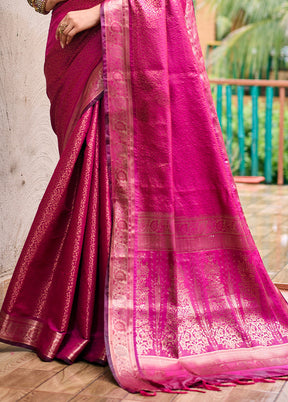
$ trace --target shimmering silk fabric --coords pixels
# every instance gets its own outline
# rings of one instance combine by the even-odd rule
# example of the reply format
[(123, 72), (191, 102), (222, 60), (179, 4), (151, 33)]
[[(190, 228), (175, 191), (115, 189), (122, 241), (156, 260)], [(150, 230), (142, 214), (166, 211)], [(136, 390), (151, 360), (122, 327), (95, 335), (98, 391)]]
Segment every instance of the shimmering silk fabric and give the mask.
[(115, 0), (103, 2), (102, 17), (105, 95), (109, 119), (113, 212), (113, 231), (109, 269), (106, 328), (109, 363), (119, 384), (131, 392), (143, 390), (183, 389), (198, 384), (271, 377), (288, 373), (288, 311), (287, 304), (269, 279), (246, 223), (231, 174), (212, 100), (197, 35), (192, 0)]
[(98, 3), (92, 0), (70, 0), (60, 4), (53, 12), (47, 45), (45, 68), (48, 95), (51, 101), (51, 122), (59, 140), (60, 159), (41, 203), (12, 278), (1, 312), (1, 324), (0, 337), (2, 341), (27, 346), (35, 350), (44, 360), (50, 360), (56, 357), (72, 363), (77, 357), (92, 361), (107, 361), (104, 342), (104, 290), (111, 232), (111, 213), (106, 148), (102, 61), (101, 31), (98, 27), (79, 34), (70, 45), (63, 50), (55, 37), (56, 28), (68, 11), (90, 7)]
[(60, 159), (40, 205), (11, 281), (0, 315), (0, 337), (2, 341), (32, 348), (45, 360), (59, 358), (71, 363), (80, 357), (92, 362), (105, 362), (107, 358), (116, 380), (128, 391), (185, 389), (193, 385), (288, 375), (288, 306), (269, 279), (245, 221), (231, 173), (213, 103), (199, 45), (191, 0), (107, 0), (103, 3), (101, 26), (82, 32), (63, 50), (55, 39), (56, 27), (68, 11), (90, 7), (100, 2), (93, 0), (69, 0), (58, 5), (53, 12), (47, 46), (45, 68), (48, 95), (51, 101), (51, 121), (59, 143)]

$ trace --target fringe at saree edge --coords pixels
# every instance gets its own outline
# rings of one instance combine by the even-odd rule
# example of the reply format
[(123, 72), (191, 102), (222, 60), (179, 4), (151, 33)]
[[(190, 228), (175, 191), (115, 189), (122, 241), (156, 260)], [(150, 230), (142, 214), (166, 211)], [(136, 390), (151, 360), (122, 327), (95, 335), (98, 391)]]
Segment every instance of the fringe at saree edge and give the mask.
[(219, 392), (224, 387), (235, 387), (238, 385), (251, 385), (262, 382), (263, 383), (274, 383), (277, 381), (288, 381), (288, 366), (284, 366), (286, 367), (273, 368), (261, 371), (260, 370), (256, 377), (257, 370), (254, 376), (248, 377), (247, 375), (239, 376), (233, 376), (233, 374), (224, 377), (224, 376), (206, 379), (207, 378), (200, 379), (198, 378), (196, 382), (188, 386), (183, 386), (179, 388), (166, 387), (155, 389), (152, 385), (151, 389), (141, 390), (138, 392), (143, 396), (152, 397), (158, 395), (156, 394), (160, 392), (164, 393), (179, 394), (186, 394), (190, 392), (206, 393), (206, 391), (215, 391)]

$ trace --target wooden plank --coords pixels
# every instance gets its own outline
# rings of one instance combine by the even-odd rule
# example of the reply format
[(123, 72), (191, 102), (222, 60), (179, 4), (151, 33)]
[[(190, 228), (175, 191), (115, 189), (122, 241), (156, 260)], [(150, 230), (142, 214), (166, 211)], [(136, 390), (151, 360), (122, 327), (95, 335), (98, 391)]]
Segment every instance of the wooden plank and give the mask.
[(52, 392), (48, 392), (33, 390), (34, 391), (28, 393), (25, 397), (20, 400), (23, 402), (67, 402), (72, 399), (73, 395), (71, 394), (56, 393)]
[(37, 390), (42, 391), (50, 392), (52, 388), (54, 392), (74, 394), (80, 392), (102, 375), (105, 369), (104, 367), (98, 366), (83, 362), (78, 362), (68, 366), (63, 370), (56, 374), (48, 380), (39, 386)]
[(30, 370), (26, 368), (20, 368), (22, 367), (16, 369), (12, 372), (0, 378), (0, 387), (5, 387), (13, 389), (27, 390), (31, 390), (38, 386), (42, 383), (50, 378), (55, 374), (53, 371), (37, 370)]
[(251, 156), (251, 175), (253, 176), (257, 176), (258, 174), (259, 165), (258, 160), (259, 160), (258, 155), (258, 134), (259, 128), (258, 109), (259, 87), (255, 86), (254, 85), (251, 89), (252, 105), (252, 135)]
[[(79, 402), (85, 401), (86, 402), (121, 402), (122, 400), (123, 399), (115, 398), (117, 399), (113, 398), (100, 397), (96, 395), (94, 396), (79, 395), (72, 399), (71, 400), (71, 401), (76, 402), (76, 401)], [(155, 402), (157, 402), (156, 400)]]
[(36, 356), (33, 352), (25, 350), (9, 345), (8, 345), (7, 349), (4, 349), (4, 351), (0, 353), (0, 379), (8, 374), (12, 372), (23, 364), (27, 362), (30, 362), (34, 360)]
[(206, 391), (206, 393), (201, 394), (203, 393), (192, 392), (194, 391), (189, 392), (185, 395), (176, 395), (175, 399), (173, 399), (173, 402), (221, 402), (226, 401), (229, 396), (236, 387), (222, 387), (220, 391)]
[[(177, 394), (168, 394), (170, 393), (157, 392), (157, 396), (151, 398), (152, 401), (155, 400), (155, 402), (170, 402), (174, 401), (177, 396)], [(126, 397), (121, 400), (124, 401), (134, 401), (132, 402), (139, 401), (147, 401), (148, 396), (143, 396), (137, 393), (138, 394), (135, 394), (129, 393)], [(190, 394), (183, 394), (182, 393), (181, 398), (187, 396), (185, 395), (189, 395), (189, 396), (193, 393), (189, 393)], [(203, 395), (201, 394), (197, 394), (201, 396)]]
[(216, 79), (210, 79), (210, 83), (222, 85), (231, 85), (252, 86), (265, 87), (269, 87), (288, 88), (288, 80), (263, 80), (255, 79), (257, 80), (249, 79), (232, 79), (218, 78)]
[(285, 97), (285, 88), (281, 87), (280, 90), (279, 94), (280, 104), (279, 125), (279, 135), (278, 156), (278, 175), (277, 184), (279, 185), (283, 185), (284, 183), (284, 119)]
[(20, 368), (27, 368), (31, 370), (40, 370), (58, 372), (66, 368), (67, 364), (61, 361), (56, 360), (50, 361), (49, 362), (43, 361), (35, 354), (35, 358), (31, 361), (29, 361), (20, 366), (22, 367)]
[(257, 184), (265, 181), (265, 177), (261, 176), (234, 176), (234, 181), (237, 183)]
[(288, 400), (288, 382), (284, 383), (283, 387), (277, 398), (277, 402), (287, 402)]
[(28, 391), (26, 390), (20, 390), (12, 389), (4, 387), (0, 387), (0, 400), (7, 402), (13, 402), (17, 401), (27, 394)]
[[(241, 387), (238, 387), (234, 389), (233, 390), (227, 399), (225, 399), (225, 402), (250, 402), (254, 401), (261, 402), (275, 402), (278, 395), (278, 393), (270, 392), (254, 391), (253, 389), (245, 390), (241, 390)], [(210, 401), (213, 402), (213, 399)]]
[(91, 396), (95, 395), (104, 397), (115, 398), (123, 399), (124, 397), (128, 396), (128, 392), (120, 387), (119, 386), (114, 379), (108, 367), (102, 376), (101, 376), (95, 381), (86, 388), (79, 394), (79, 398), (81, 396)]
[(282, 283), (274, 282), (274, 284), (279, 290), (288, 291), (288, 283)]

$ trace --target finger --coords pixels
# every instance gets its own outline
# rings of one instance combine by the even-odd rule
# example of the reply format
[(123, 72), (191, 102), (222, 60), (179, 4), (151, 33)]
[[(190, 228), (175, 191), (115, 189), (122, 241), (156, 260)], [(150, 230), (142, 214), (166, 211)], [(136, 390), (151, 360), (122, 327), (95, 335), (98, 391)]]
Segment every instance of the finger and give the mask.
[(71, 25), (66, 25), (68, 26), (64, 29), (63, 33), (65, 36), (69, 36), (68, 35), (71, 31), (72, 30), (74, 29), (74, 26), (70, 24)]
[(66, 36), (64, 33), (60, 33), (60, 44), (63, 49), (65, 46), (67, 37)]
[(56, 35), (55, 33), (56, 40), (59, 40), (60, 39), (61, 27), (61, 23), (60, 23), (57, 28), (56, 31)]
[[(60, 37), (61, 33), (63, 33), (63, 32), (69, 24), (68, 23), (66, 20), (66, 16), (59, 24), (56, 30), (56, 36), (55, 34), (57, 41)], [(63, 28), (64, 26), (64, 30)]]
[(66, 45), (70, 44), (74, 37), (78, 32), (78, 30), (74, 27), (73, 27), (68, 34), (66, 40)]
[(64, 48), (66, 42), (67, 36), (67, 32), (68, 34), (70, 29), (71, 31), (71, 28), (66, 29), (68, 28), (63, 29), (63, 27), (62, 25), (58, 31), (58, 38), (60, 42), (61, 47)]
[(59, 40), (61, 36), (62, 32), (62, 30), (61, 26), (59, 26), (56, 31), (56, 40)]
[[(70, 33), (74, 28), (75, 27), (71, 26), (68, 25), (65, 29), (65, 30), (60, 32), (60, 43), (62, 48), (63, 48), (68, 44), (71, 42), (72, 38), (68, 41), (68, 36), (69, 38)], [(72, 37), (75, 35), (76, 34), (72, 34)]]

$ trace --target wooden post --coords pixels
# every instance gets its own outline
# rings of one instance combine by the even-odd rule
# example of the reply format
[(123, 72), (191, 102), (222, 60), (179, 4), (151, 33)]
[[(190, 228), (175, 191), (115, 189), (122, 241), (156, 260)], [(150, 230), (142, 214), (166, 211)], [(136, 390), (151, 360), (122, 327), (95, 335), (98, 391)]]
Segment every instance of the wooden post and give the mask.
[(226, 146), (230, 164), (232, 163), (232, 144), (233, 138), (232, 119), (232, 87), (229, 85), (227, 85), (226, 90), (226, 94), (227, 114), (227, 141)]
[(278, 157), (278, 175), (277, 184), (279, 185), (283, 185), (284, 183), (284, 120), (285, 98), (285, 88), (281, 87), (280, 90), (279, 95), (280, 103), (279, 124), (279, 136)]
[(271, 87), (267, 87), (266, 92), (266, 117), (265, 140), (265, 176), (267, 184), (272, 182), (272, 123), (273, 101), (273, 88)]
[(226, 145), (230, 163), (232, 156), (232, 140), (233, 136), (232, 123), (232, 86), (247, 86), (252, 87), (251, 93), (252, 97), (252, 143), (251, 160), (252, 164), (251, 169), (251, 174), (255, 177), (259, 174), (258, 167), (258, 107), (259, 87), (266, 87), (266, 119), (265, 142), (265, 161), (264, 166), (266, 182), (271, 184), (273, 175), (272, 168), (272, 119), (273, 97), (274, 95), (273, 88), (279, 88), (280, 105), (279, 138), (278, 163), (278, 184), (284, 184), (284, 120), (285, 98), (285, 89), (288, 88), (288, 80), (235, 79), (217, 78), (209, 80), (211, 84), (217, 84), (218, 86), (227, 85), (226, 95), (227, 97), (227, 140)]
[(222, 87), (223, 89), (222, 85), (217, 85), (217, 112), (219, 123), (222, 130)]
[(259, 87), (255, 86), (254, 85), (251, 89), (252, 103), (252, 136), (251, 157), (251, 172), (252, 176), (258, 176), (259, 163), (258, 162), (258, 135), (259, 129), (258, 108)]
[(245, 142), (244, 121), (244, 87), (242, 86), (238, 86), (237, 90), (238, 98), (238, 141), (239, 145), (240, 161), (240, 175), (243, 176), (245, 175)]

